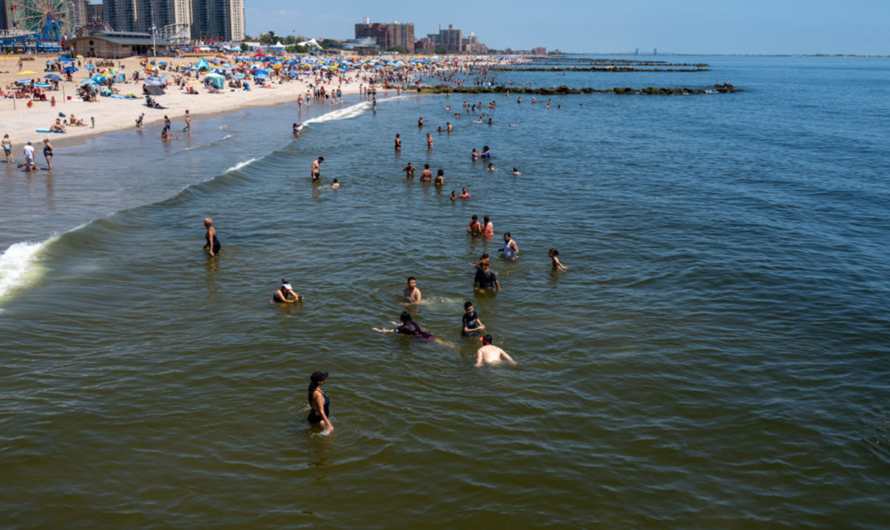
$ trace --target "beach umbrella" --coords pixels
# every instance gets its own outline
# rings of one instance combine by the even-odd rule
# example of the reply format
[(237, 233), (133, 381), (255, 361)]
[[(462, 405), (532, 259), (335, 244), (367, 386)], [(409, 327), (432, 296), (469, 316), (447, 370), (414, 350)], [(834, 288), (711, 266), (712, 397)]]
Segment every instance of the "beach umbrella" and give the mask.
[(34, 74), (37, 72), (26, 70), (24, 71), (18, 72), (18, 75), (25, 75)]
[(48, 88), (52, 86), (52, 85), (45, 83), (35, 83), (33, 86), (41, 88)]
[(96, 82), (91, 78), (89, 78), (82, 81), (81, 84), (96, 84)]
[(166, 84), (166, 79), (162, 77), (150, 77), (145, 80), (145, 84), (156, 86), (165, 86)]
[(95, 68), (95, 66), (91, 64), (89, 64), (84, 67), (88, 69), (89, 70), (91, 70)]
[(57, 59), (60, 62), (74, 62), (74, 59), (68, 58), (63, 58), (65, 57)]
[(31, 80), (25, 79), (21, 80), (16, 81), (16, 84), (20, 84), (23, 85), (27, 84), (31, 84)]
[(46, 79), (61, 81), (63, 80), (61, 77), (55, 74), (50, 74), (45, 76)]
[(69, 66), (64, 69), (67, 72), (75, 72), (79, 70), (77, 67), (71, 66)]

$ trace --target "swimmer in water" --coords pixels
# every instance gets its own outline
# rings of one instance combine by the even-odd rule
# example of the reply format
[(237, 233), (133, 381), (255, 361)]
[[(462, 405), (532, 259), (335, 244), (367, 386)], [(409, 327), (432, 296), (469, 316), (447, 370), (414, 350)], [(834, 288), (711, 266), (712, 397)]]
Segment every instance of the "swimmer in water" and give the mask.
[(410, 163), (412, 162), (409, 162), (403, 169), (402, 171), (406, 172), (406, 178), (408, 179), (412, 179), (414, 178), (414, 174), (417, 168)]
[(420, 290), (416, 286), (416, 279), (413, 277), (409, 277), (407, 280), (407, 286), (403, 292), (406, 300), (405, 305), (410, 305), (421, 304), (422, 300), (422, 295)]
[(450, 122), (446, 122), (446, 128), (448, 133), (451, 133), (453, 130), (453, 128)]
[(310, 412), (306, 420), (313, 425), (319, 424), (324, 428), (324, 432), (327, 433), (333, 432), (334, 428), (329, 418), (330, 412), (329, 413), (330, 400), (323, 391), (322, 388), (329, 373), (327, 372), (314, 372), (310, 378), (310, 383), (308, 389), (308, 400), (310, 408)]
[(420, 177), (421, 182), (430, 182), (432, 179), (432, 173), (430, 169), (429, 168), (429, 164), (425, 164)]
[(466, 230), (468, 235), (475, 237), (481, 236), (483, 231), (483, 227), (478, 221), (478, 215), (473, 215), (471, 221), (468, 225)]
[(493, 228), (493, 224), (490, 220), (489, 216), (483, 216), (483, 235), (490, 236), (494, 234)]
[(503, 360), (509, 362), (512, 366), (518, 363), (502, 349), (492, 344), (493, 339), (490, 334), (479, 339), (484, 345), (477, 350), (475, 367), (481, 367), (487, 364), (489, 365), (498, 364)]
[(555, 248), (549, 249), (548, 255), (550, 258), (552, 263), (552, 267), (557, 270), (565, 271), (569, 268), (563, 265), (562, 265), (558, 257), (560, 252)]
[(293, 128), (292, 130), (293, 138), (298, 138), (300, 137), (300, 133), (299, 129), (300, 125), (296, 123), (293, 123)]
[(493, 125), (493, 121), (492, 118), (489, 117), (488, 121), (488, 125)]
[(471, 196), (468, 191), (466, 187), (464, 187), (463, 186), (461, 195), (459, 197), (463, 199), (470, 198)]
[(397, 327), (390, 329), (371, 328), (375, 331), (383, 333), (394, 333), (412, 336), (416, 338), (429, 340), (434, 338), (433, 334), (422, 330), (418, 324), (412, 320), (412, 317), (407, 312), (403, 312), (400, 316), (401, 323), (390, 322)]
[(428, 145), (428, 149), (432, 149), (433, 147), (433, 138), (430, 133), (427, 133), (426, 136), (427, 143)]
[(340, 183), (339, 183), (337, 178), (336, 178), (334, 179), (333, 180), (332, 189), (334, 189), (335, 190), (340, 188)]
[(468, 301), (464, 305), (465, 313), (462, 318), (462, 334), (467, 337), (471, 336), (475, 336), (485, 328), (484, 324), (479, 319), (477, 314), (474, 309), (472, 302)]
[(395, 148), (396, 150), (400, 150), (402, 146), (402, 145), (399, 134), (396, 134), (395, 139)]
[(320, 181), (320, 164), (324, 161), (324, 157), (318, 157), (312, 164), (311, 168), (312, 180), (313, 182)]
[(437, 176), (436, 176), (434, 185), (437, 187), (441, 187), (444, 186), (444, 172), (441, 168), (437, 172)]
[(491, 156), (490, 148), (486, 145), (485, 145), (482, 152), (480, 156), (482, 158), (490, 158)]
[(495, 171), (496, 168), (494, 167), (493, 163), (489, 163), (486, 169), (486, 170), (490, 172)]
[(510, 232), (506, 232), (503, 237), (504, 241), (504, 247), (498, 251), (503, 253), (504, 257), (511, 260), (515, 260), (518, 256), (518, 246), (515, 240), (512, 240)]
[(278, 303), (297, 303), (303, 301), (303, 296), (296, 293), (289, 282), (282, 278), (280, 287), (273, 295), (273, 302)]
[(473, 264), (471, 264), (475, 270), (481, 270), (481, 266), (483, 263), (488, 264), (490, 264), (490, 257), (488, 253), (483, 253), (480, 257), (477, 263)]
[(205, 218), (203, 223), (205, 228), (205, 237), (206, 243), (203, 248), (208, 251), (210, 256), (215, 256), (221, 250), (221, 245), (216, 235), (216, 231), (213, 226), (213, 222), (211, 218)]
[(471, 159), (475, 161), (476, 159), (477, 161), (479, 157), (476, 149), (474, 147), (471, 154)]
[(513, 176), (520, 176), (521, 174), (521, 173), (518, 169), (514, 167), (512, 172)]
[(487, 291), (492, 290), (499, 291), (501, 288), (495, 272), (489, 269), (489, 263), (485, 262), (481, 262), (477, 271), (474, 277), (474, 288), (480, 291)]
[(419, 117), (418, 122), (418, 127), (423, 127), (423, 118), (421, 117)]

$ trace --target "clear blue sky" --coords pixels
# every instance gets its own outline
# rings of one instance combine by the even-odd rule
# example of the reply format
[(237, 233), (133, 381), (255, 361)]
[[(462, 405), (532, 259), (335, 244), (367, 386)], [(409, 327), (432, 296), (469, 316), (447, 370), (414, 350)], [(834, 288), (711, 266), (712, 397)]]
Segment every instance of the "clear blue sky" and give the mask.
[(283, 36), (293, 32), (309, 36), (343, 39), (353, 37), (355, 23), (368, 16), (372, 22), (414, 22), (417, 39), (450, 23), (466, 33), (475, 32), (489, 47), (523, 49), (539, 46), (575, 52), (622, 52), (635, 50), (685, 53), (806, 54), (821, 53), (890, 54), (890, 0), (563, 0), (544, 2), (524, 0), (484, 0), (418, 1), (383, 3), (353, 0), (340, 0), (336, 2), (294, 2), (290, 0), (245, 0), (247, 33), (253, 36), (270, 29)]

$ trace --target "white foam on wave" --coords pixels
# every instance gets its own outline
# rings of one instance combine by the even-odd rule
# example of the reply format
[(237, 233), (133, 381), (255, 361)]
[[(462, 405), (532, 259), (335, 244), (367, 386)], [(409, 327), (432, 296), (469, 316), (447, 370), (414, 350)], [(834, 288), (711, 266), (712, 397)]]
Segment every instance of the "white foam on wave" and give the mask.
[[(242, 162), (240, 162), (234, 166), (227, 169), (226, 173), (234, 172), (260, 159), (258, 158), (252, 158)], [(208, 179), (211, 180), (213, 179)]]
[(235, 135), (230, 134), (225, 136), (222, 139), (222, 140), (226, 140), (233, 137)]
[(23, 242), (12, 244), (0, 257), (0, 299), (13, 290), (27, 285), (39, 279), (43, 271), (38, 265), (36, 257), (39, 251), (54, 238), (41, 243)]
[(327, 113), (321, 116), (307, 120), (302, 125), (304, 126), (316, 123), (322, 123), (330, 121), (353, 118), (360, 115), (367, 110), (371, 108), (371, 102), (363, 102), (352, 106)]

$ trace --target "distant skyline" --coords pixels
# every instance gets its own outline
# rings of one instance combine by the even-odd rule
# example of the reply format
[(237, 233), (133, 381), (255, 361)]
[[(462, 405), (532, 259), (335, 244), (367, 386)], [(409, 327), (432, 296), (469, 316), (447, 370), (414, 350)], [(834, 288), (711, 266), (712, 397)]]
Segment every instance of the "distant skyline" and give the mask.
[(637, 48), (648, 54), (656, 47), (660, 53), (769, 54), (851, 54), (890, 55), (890, 0), (746, 0), (738, 2), (707, 0), (623, 0), (619, 2), (562, 1), (549, 3), (497, 0), (483, 2), (463, 0), (432, 3), (373, 4), (354, 0), (343, 0), (334, 4), (295, 3), (283, 0), (245, 0), (247, 34), (253, 36), (271, 30), (283, 36), (295, 33), (311, 37), (352, 38), (355, 24), (367, 16), (374, 22), (393, 22), (414, 23), (417, 39), (451, 24), (467, 33), (473, 32), (491, 48), (529, 49), (538, 46), (570, 52), (632, 52)]

